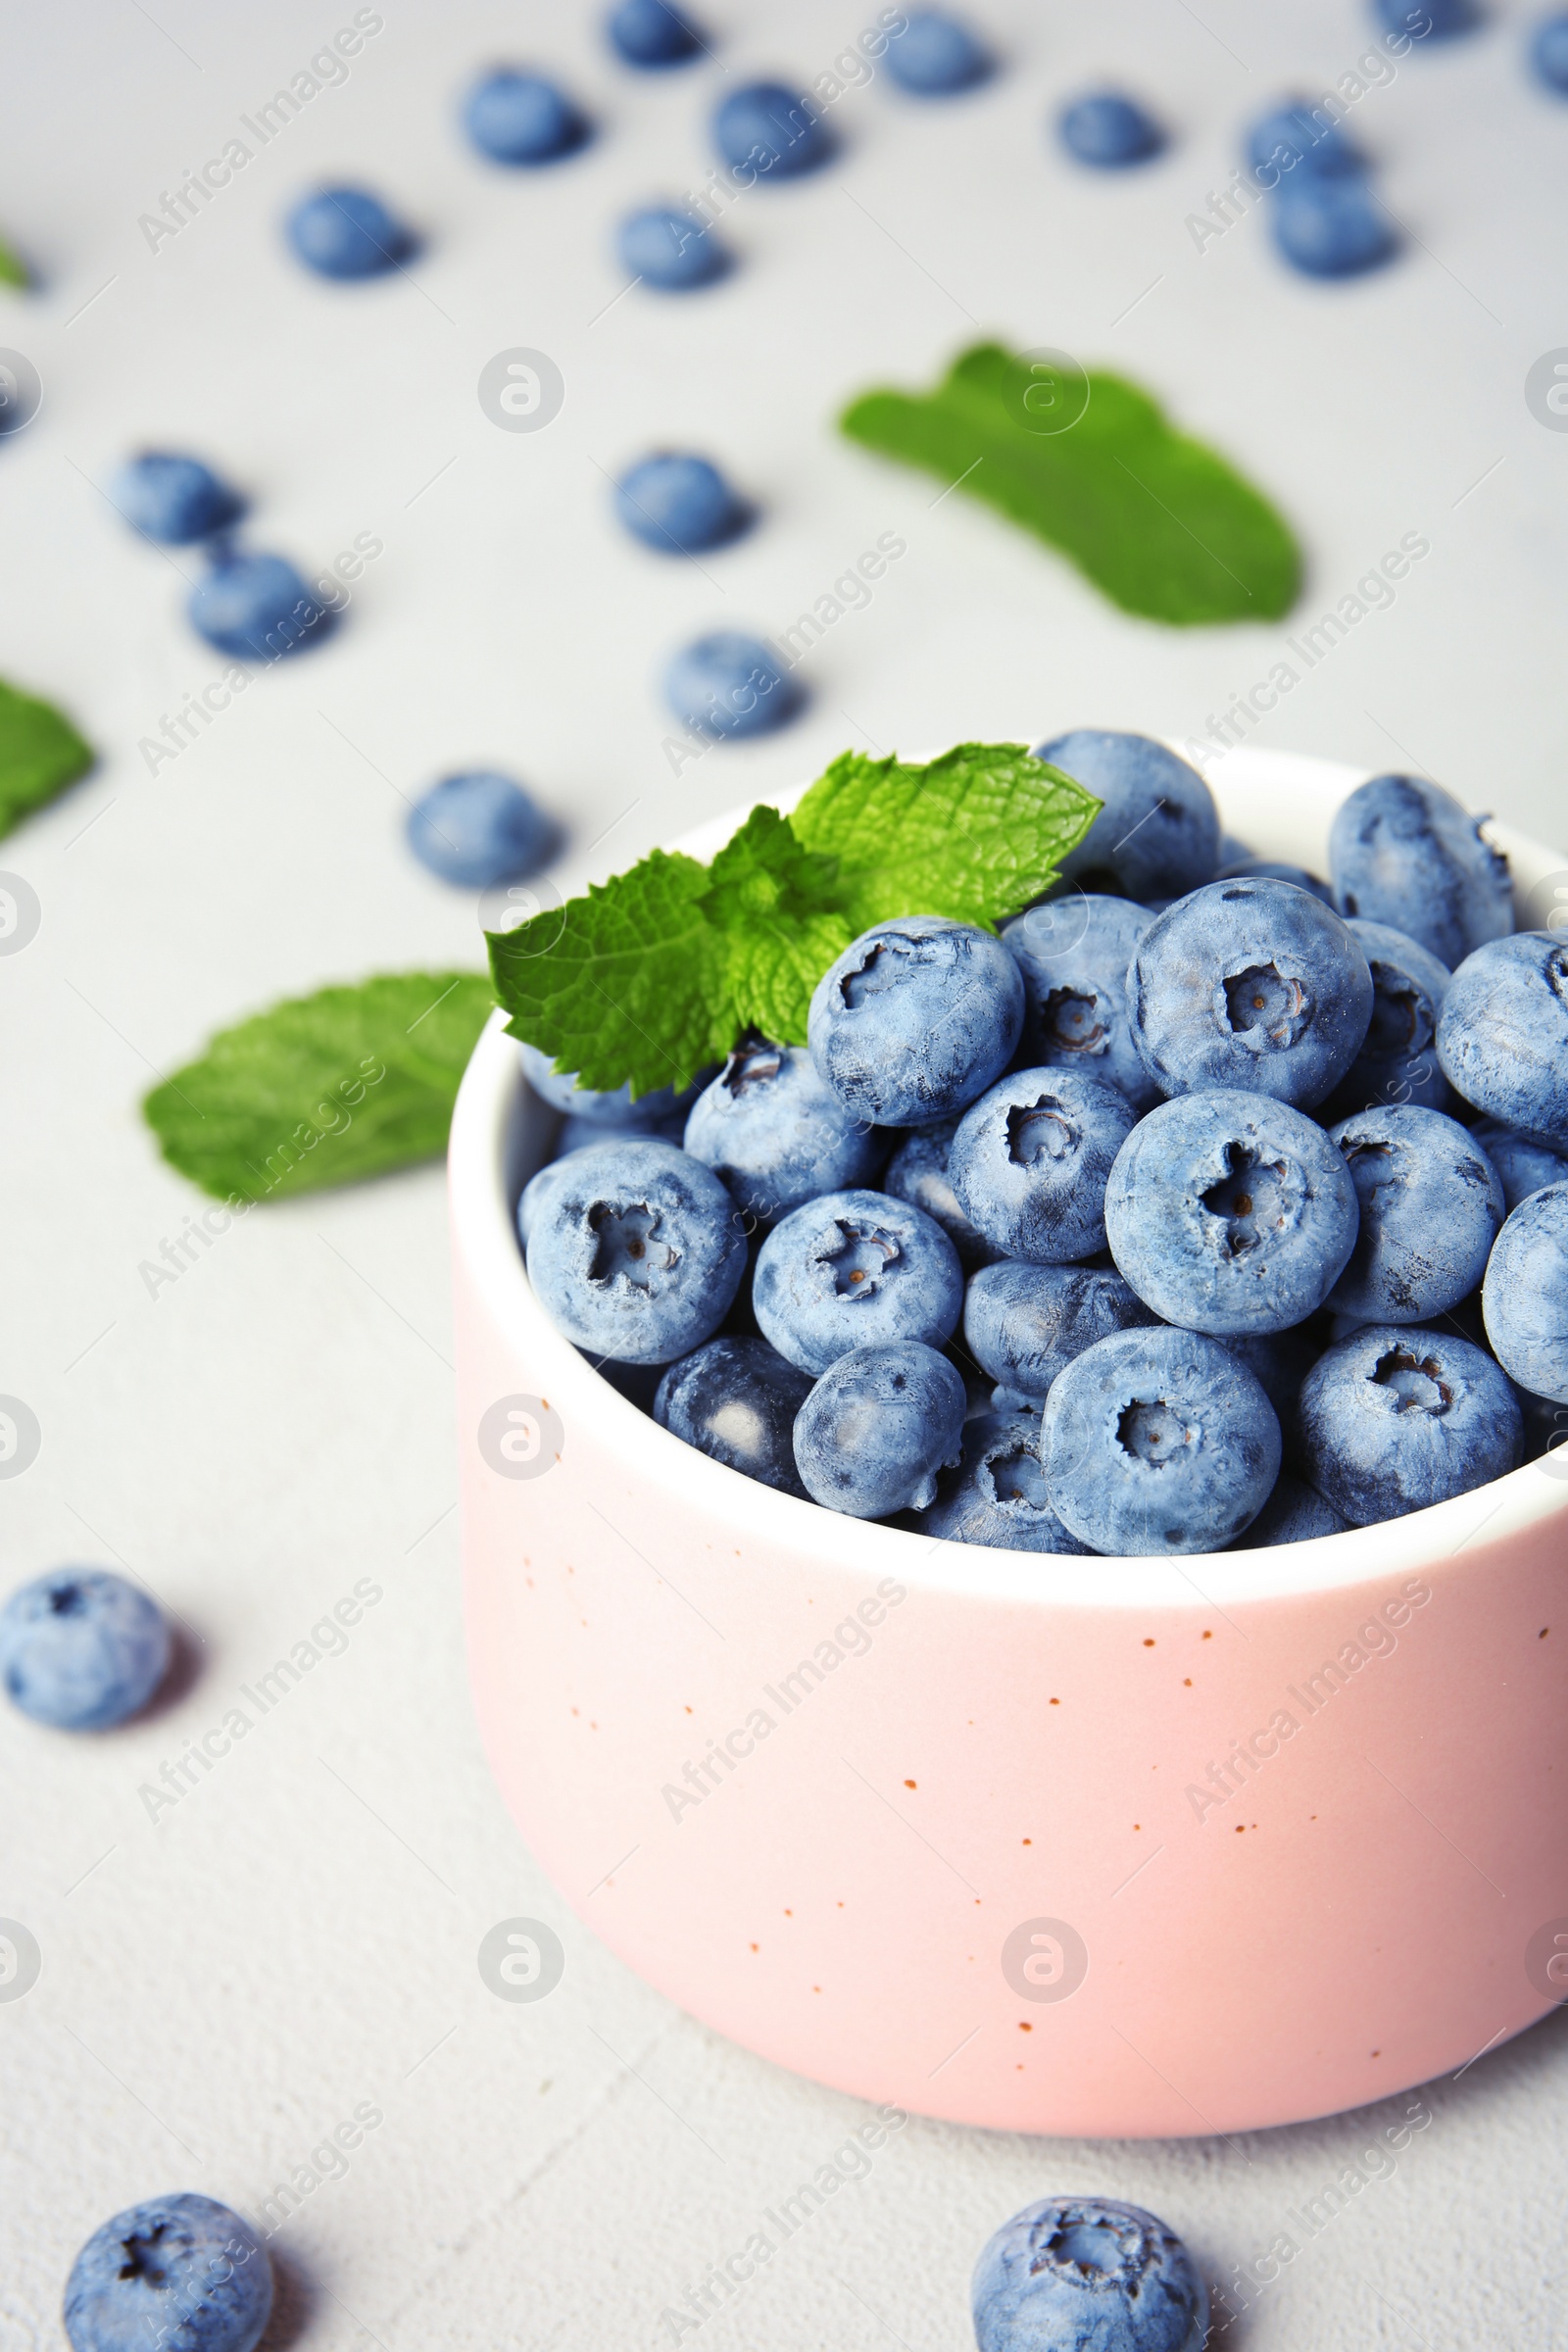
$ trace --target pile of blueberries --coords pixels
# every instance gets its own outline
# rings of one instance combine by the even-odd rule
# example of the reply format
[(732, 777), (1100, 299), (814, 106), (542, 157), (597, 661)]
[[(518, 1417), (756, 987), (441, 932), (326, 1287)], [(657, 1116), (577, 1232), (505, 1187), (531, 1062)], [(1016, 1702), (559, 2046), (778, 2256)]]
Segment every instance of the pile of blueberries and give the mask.
[(1140, 736), (1080, 730), (1040, 747), (1104, 804), (1051, 895), (994, 934), (923, 913), (875, 925), (843, 953), (815, 987), (805, 1049), (750, 1038), (688, 1096), (589, 1093), (523, 1045), (533, 1089), (565, 1116), (555, 1156), (522, 1191), (517, 1217), (531, 1287), (565, 1335), (678, 1439), (783, 1493), (956, 1542), (1063, 1553), (1174, 1554), (1296, 1542), (1429, 1507), (1503, 1475), (1568, 1432), (1568, 947), (1552, 931), (1515, 931), (1508, 864), (1455, 801), (1424, 779), (1380, 775), (1350, 794), (1332, 826), (1332, 885), (1224, 840), (1207, 785), (1170, 750)]

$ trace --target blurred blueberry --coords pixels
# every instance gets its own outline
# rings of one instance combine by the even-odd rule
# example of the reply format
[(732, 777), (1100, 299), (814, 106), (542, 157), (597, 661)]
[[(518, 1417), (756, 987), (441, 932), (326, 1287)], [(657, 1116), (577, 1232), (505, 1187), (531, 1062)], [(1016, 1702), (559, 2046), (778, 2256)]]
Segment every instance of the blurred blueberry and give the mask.
[(1043, 1405), (1054, 1381), (1079, 1353), (1116, 1330), (1153, 1327), (1159, 1320), (1116, 1270), (1073, 1264), (1033, 1265), (1005, 1259), (975, 1271), (966, 1289), (962, 1327), (964, 1347), (997, 1387), (991, 1399), (997, 1412)]
[(692, 213), (677, 208), (657, 205), (642, 208), (625, 217), (616, 234), (619, 259), (629, 276), (662, 291), (688, 291), (707, 286), (726, 274), (733, 266), (733, 257), (709, 224)]
[(1501, 1184), (1506, 1206), (1510, 1212), (1533, 1193), (1568, 1181), (1568, 1144), (1559, 1150), (1501, 1125), (1497, 1121), (1483, 1116), (1470, 1130), (1471, 1140), (1482, 1149)]
[(1467, 1102), (1513, 1130), (1568, 1152), (1568, 945), (1551, 932), (1534, 931), (1492, 940), (1466, 957), (1455, 969), (1444, 1002), (1437, 1032), (1437, 1055), (1451, 1085)]
[(1479, 1347), (1422, 1326), (1366, 1326), (1329, 1348), (1308, 1374), (1299, 1398), (1298, 1441), (1308, 1481), (1353, 1525), (1371, 1525), (1439, 1503), (1507, 1474), (1517, 1465), (1522, 1444), (1522, 1417), (1505, 1373)]
[(1087, 834), (1061, 861), (1059, 895), (1072, 883), (1083, 891), (1119, 894), (1146, 904), (1152, 898), (1184, 894), (1212, 879), (1218, 861), (1219, 820), (1212, 794), (1197, 770), (1161, 744), (1137, 734), (1080, 728), (1038, 746), (1037, 757), (1063, 771), (1103, 804)]
[(268, 2254), (248, 2224), (236, 2213), (207, 2196), (188, 2193), (151, 2199), (118, 2214), (98, 2229), (78, 2252), (66, 2286), (63, 2319), (74, 2352), (253, 2352), (270, 2315), (274, 2285)]
[(1077, 161), (1098, 169), (1120, 169), (1143, 163), (1160, 152), (1166, 141), (1160, 125), (1138, 102), (1118, 92), (1108, 90), (1086, 93), (1064, 107), (1058, 118), (1058, 130), (1063, 145)]
[(489, 770), (447, 776), (424, 793), (407, 813), (406, 832), (411, 849), (419, 861), (447, 882), (477, 891), (533, 874), (557, 851), (560, 828), (514, 780)]
[(1125, 981), (1132, 955), (1153, 915), (1130, 899), (1076, 892), (1044, 902), (1003, 927), (1002, 938), (1023, 972), (1027, 1002), (1023, 1051), (1033, 1062), (1080, 1073), (1116, 1086), (1140, 1111), (1162, 1098), (1144, 1066), (1129, 1030)]
[(615, 485), (615, 510), (622, 526), (646, 544), (662, 553), (688, 554), (707, 551), (731, 541), (749, 526), (754, 513), (710, 461), (694, 454), (668, 452), (654, 454), (631, 466)]
[(934, 1219), (949, 1236), (966, 1269), (992, 1263), (1004, 1253), (981, 1234), (961, 1209), (949, 1173), (950, 1150), (961, 1113), (910, 1131), (897, 1147), (882, 1179), (882, 1189), (895, 1199), (906, 1201)]
[(1012, 1258), (1046, 1264), (1084, 1260), (1105, 1248), (1104, 1189), (1113, 1161), (1135, 1126), (1137, 1113), (1120, 1090), (1075, 1071), (1041, 1067), (1008, 1073), (966, 1109), (950, 1152), (949, 1171), (961, 1207), (982, 1234)]
[(1246, 878), (1271, 879), (1286, 882), (1304, 890), (1330, 906), (1334, 903), (1332, 886), (1294, 862), (1249, 855), (1221, 864), (1214, 878), (1219, 881)]
[(1483, 13), (1473, 0), (1373, 0), (1375, 14), (1391, 35), (1409, 34), (1416, 42), (1429, 38), (1444, 39), (1471, 31), (1483, 22)]
[(1087, 1549), (1064, 1526), (1051, 1506), (1039, 1455), (1040, 1426), (1035, 1413), (987, 1414), (969, 1420), (964, 1427), (961, 1458), (956, 1470), (940, 1478), (938, 1499), (922, 1514), (920, 1533), (935, 1540), (1034, 1552), (1080, 1555)]
[[(575, 1113), (564, 1117), (556, 1140), (554, 1158), (559, 1159), (578, 1150), (606, 1141), (610, 1131), (602, 1119)], [(639, 1122), (634, 1121), (618, 1131), (651, 1135), (673, 1143), (682, 1149), (687, 1113), (679, 1109)]]
[(720, 1336), (667, 1368), (660, 1382), (652, 1410), (662, 1429), (731, 1468), (779, 1491), (808, 1500), (796, 1464), (792, 1436), (795, 1420), (812, 1387), (812, 1377), (790, 1364), (760, 1338)]
[(826, 1508), (862, 1518), (881, 1519), (903, 1509), (923, 1509), (936, 1497), (936, 1471), (958, 1460), (966, 1402), (962, 1377), (945, 1357), (916, 1339), (858, 1347), (835, 1360), (815, 1383), (796, 1418), (793, 1446), (800, 1474), (812, 1498)]
[(904, 25), (892, 33), (886, 53), (886, 67), (893, 79), (906, 91), (920, 96), (942, 96), (961, 92), (986, 80), (994, 71), (994, 60), (985, 45), (962, 20), (938, 9), (904, 10)]
[(1208, 2301), (1200, 2276), (1181, 2240), (1152, 2214), (1131, 2204), (1097, 2198), (1052, 2197), (1026, 2208), (1002, 2228), (982, 2250), (972, 2278), (971, 2300), (978, 2352), (1200, 2352), (1207, 2334)]
[(629, 1081), (616, 1091), (597, 1091), (580, 1086), (575, 1073), (555, 1071), (552, 1055), (527, 1043), (519, 1042), (519, 1055), (530, 1090), (552, 1108), (598, 1124), (607, 1129), (648, 1130), (677, 1112), (684, 1116), (713, 1074), (708, 1069), (678, 1095), (668, 1086), (642, 1093), (633, 1101)]
[(1520, 1387), (1541, 1397), (1568, 1403), (1568, 1183), (1558, 1183), (1530, 1196), (1507, 1217), (1488, 1266), (1484, 1290), (1485, 1330), (1500, 1363)]
[(1306, 1483), (1283, 1472), (1262, 1511), (1237, 1541), (1234, 1549), (1277, 1547), (1343, 1532), (1350, 1525), (1332, 1503)]
[(145, 453), (120, 467), (110, 486), (110, 498), (127, 521), (150, 540), (169, 545), (189, 545), (226, 530), (245, 511), (245, 500), (199, 460), (178, 454)]
[(1361, 178), (1348, 175), (1343, 177), (1300, 177), (1283, 184), (1271, 211), (1273, 236), (1283, 258), (1303, 274), (1330, 280), (1358, 274), (1386, 263), (1395, 252), (1396, 240), (1390, 220)]
[(737, 174), (781, 179), (812, 172), (828, 161), (834, 143), (816, 107), (809, 98), (782, 83), (759, 82), (736, 89), (719, 104), (712, 118), (713, 138), (721, 161)]
[(1362, 1112), (1329, 1130), (1345, 1159), (1359, 1200), (1359, 1227), (1354, 1249), (1327, 1303), (1332, 1312), (1375, 1324), (1427, 1323), (1444, 1315), (1478, 1288), (1506, 1210), (1501, 1186), (1488, 1159), (1463, 1127), (1441, 1113), (1409, 1104)]
[(681, 65), (700, 53), (705, 46), (700, 30), (691, 19), (667, 0), (619, 0), (605, 22), (609, 41), (625, 64), (643, 70), (657, 70)]
[(542, 74), (498, 67), (478, 80), (464, 103), (463, 122), (473, 145), (489, 159), (506, 165), (536, 166), (560, 160), (582, 146), (591, 134), (588, 119), (564, 90)]
[(1568, 96), (1568, 12), (1558, 12), (1543, 20), (1536, 28), (1530, 44), (1531, 63), (1541, 82), (1560, 95)]
[(1475, 949), (1512, 932), (1514, 924), (1510, 871), (1506, 858), (1482, 837), (1481, 822), (1442, 788), (1421, 777), (1385, 773), (1357, 786), (1337, 810), (1330, 834), (1330, 872), (1343, 915), (1387, 924), (1424, 947), (1451, 971)]
[(561, 1173), (533, 1201), (526, 1252), (527, 1276), (542, 1303), (564, 1334), (588, 1353), (631, 1364), (668, 1363), (689, 1353), (716, 1332), (733, 1300), (747, 1266), (746, 1245), (730, 1197), (710, 1170), (664, 1140), (625, 1133), (554, 1163)]
[(1022, 1030), (1026, 994), (1018, 963), (1001, 940), (977, 927), (927, 914), (876, 925), (862, 934), (831, 964), (812, 994), (808, 1026), (811, 1057), (846, 1106), (859, 1118), (881, 1125), (924, 1125), (950, 1116), (975, 1101), (1006, 1069)]
[(237, 660), (266, 663), (321, 642), (330, 632), (337, 619), (286, 559), (268, 555), (237, 555), (220, 560), (191, 591), (187, 605), (188, 617), (199, 634), (218, 650)]
[(1249, 166), (1264, 186), (1272, 187), (1291, 172), (1298, 172), (1304, 176), (1327, 178), (1361, 173), (1367, 163), (1343, 126), (1322, 108), (1314, 109), (1309, 99), (1285, 100), (1259, 119), (1248, 131), (1247, 150)]
[(759, 1043), (734, 1054), (692, 1108), (684, 1132), (684, 1148), (715, 1172), (747, 1217), (769, 1223), (822, 1194), (871, 1184), (882, 1164), (889, 1139), (850, 1114), (820, 1075), (806, 1049)]
[(805, 694), (766, 643), (736, 631), (718, 631), (697, 640), (672, 658), (665, 674), (665, 698), (674, 716), (693, 731), (729, 739), (742, 739), (773, 731), (797, 715)]
[(297, 258), (319, 275), (338, 280), (360, 279), (387, 272), (411, 257), (417, 243), (413, 233), (370, 192), (348, 185), (320, 189), (300, 201), (286, 218), (285, 234)]
[(851, 1349), (909, 1339), (940, 1348), (958, 1324), (964, 1282), (954, 1246), (939, 1225), (916, 1208), (871, 1190), (851, 1188), (808, 1201), (775, 1226), (759, 1251), (753, 1283), (753, 1307), (760, 1332), (793, 1365), (817, 1375)]
[(119, 1725), (144, 1707), (166, 1677), (172, 1651), (170, 1630), (158, 1607), (144, 1592), (111, 1571), (66, 1567), (40, 1576), (14, 1592), (0, 1612), (0, 1679), (15, 1705), (36, 1720), (66, 1730), (100, 1730)]

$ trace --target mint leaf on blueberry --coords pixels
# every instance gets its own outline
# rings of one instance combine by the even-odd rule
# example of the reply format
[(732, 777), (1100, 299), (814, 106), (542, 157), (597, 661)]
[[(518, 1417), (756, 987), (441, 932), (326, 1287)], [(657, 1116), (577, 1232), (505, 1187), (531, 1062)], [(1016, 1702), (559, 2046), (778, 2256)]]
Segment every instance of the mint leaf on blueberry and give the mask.
[(460, 1079), (495, 1000), (482, 975), (446, 971), (384, 975), (283, 1002), (215, 1036), (202, 1055), (146, 1095), (143, 1111), (169, 1163), (217, 1199), (257, 1201), (363, 1180), (442, 1153)]
[(62, 713), (47, 704), (0, 682), (0, 838), (93, 766), (94, 753)]

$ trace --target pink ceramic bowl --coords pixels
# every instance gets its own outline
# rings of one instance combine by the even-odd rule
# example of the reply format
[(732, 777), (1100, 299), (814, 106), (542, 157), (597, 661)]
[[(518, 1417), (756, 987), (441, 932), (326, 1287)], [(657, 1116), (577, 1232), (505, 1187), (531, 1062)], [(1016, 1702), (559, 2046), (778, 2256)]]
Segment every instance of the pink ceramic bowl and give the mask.
[[(930, 1543), (782, 1496), (685, 1447), (605, 1384), (530, 1297), (512, 1212), (554, 1124), (526, 1091), (499, 1013), (479, 1041), (451, 1134), (467, 1638), (477, 1710), (492, 1767), (520, 1828), (564, 1898), (613, 1952), (674, 2001), (751, 2049), (829, 2085), (937, 2117), (1047, 2134), (1186, 2134), (1273, 2125), (1345, 2108), (1460, 2067), (1568, 1995), (1568, 1477), (1542, 1464), (1402, 1521), (1279, 1549), (1170, 1560), (1053, 1559)], [(1324, 869), (1328, 820), (1358, 773), (1302, 758), (1235, 752), (1213, 777), (1227, 827), (1265, 850)], [(1566, 861), (1496, 827), (1527, 890)], [(725, 823), (682, 845), (710, 856)]]

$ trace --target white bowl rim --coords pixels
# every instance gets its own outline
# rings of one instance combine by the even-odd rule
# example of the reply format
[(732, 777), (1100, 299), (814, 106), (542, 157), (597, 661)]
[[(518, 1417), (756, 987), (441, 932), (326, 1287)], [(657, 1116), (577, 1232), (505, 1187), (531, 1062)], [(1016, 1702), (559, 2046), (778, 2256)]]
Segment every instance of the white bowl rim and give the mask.
[[(478, 1040), (453, 1113), (449, 1161), (453, 1227), (489, 1316), (561, 1413), (569, 1454), (572, 1418), (591, 1413), (618, 1454), (629, 1482), (649, 1481), (673, 1500), (699, 1505), (706, 1521), (727, 1521), (737, 1539), (792, 1550), (827, 1570), (1004, 1603), (1033, 1601), (1058, 1608), (1182, 1608), (1203, 1613), (1429, 1572), (1461, 1554), (1484, 1534), (1493, 1543), (1568, 1513), (1568, 1480), (1531, 1462), (1496, 1482), (1401, 1518), (1290, 1545), (1165, 1558), (1043, 1555), (956, 1544), (848, 1517), (777, 1492), (684, 1445), (610, 1386), (550, 1319), (530, 1290), (514, 1232), (511, 1139), (524, 1089), (519, 1055), (498, 1008)], [(1232, 804), (1256, 796), (1302, 795), (1324, 818), (1370, 771), (1303, 755), (1241, 747), (1208, 776), (1228, 825)], [(1489, 824), (1489, 833), (1508, 854), (1525, 888), (1568, 862), (1567, 858), (1504, 825)], [(738, 808), (694, 829), (671, 846), (709, 859), (748, 813)], [(808, 786), (804, 784), (771, 797), (786, 811)]]

